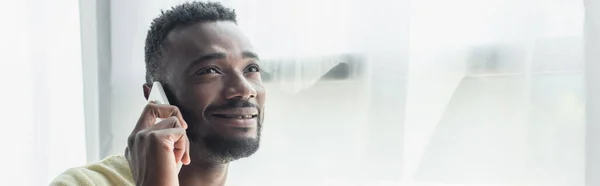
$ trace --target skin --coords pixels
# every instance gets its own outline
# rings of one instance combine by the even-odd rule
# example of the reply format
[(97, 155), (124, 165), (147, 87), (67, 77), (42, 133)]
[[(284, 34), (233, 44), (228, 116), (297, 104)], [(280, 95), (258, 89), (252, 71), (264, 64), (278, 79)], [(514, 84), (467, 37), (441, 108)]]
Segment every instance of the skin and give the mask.
[[(168, 35), (166, 41), (168, 45), (163, 60), (160, 64), (161, 72), (161, 81), (171, 103), (177, 106), (148, 103), (129, 139), (128, 147), (125, 153), (137, 185), (224, 185), (226, 180), (229, 160), (218, 160), (207, 158), (206, 151), (202, 138), (208, 135), (216, 135), (228, 139), (258, 139), (258, 124), (262, 122), (265, 99), (265, 92), (260, 75), (259, 60), (249, 41), (242, 33), (235, 23), (227, 21), (202, 22), (172, 30)], [(246, 101), (255, 105), (256, 107), (209, 109), (231, 101)], [(143, 89), (146, 100), (151, 90), (151, 84), (145, 84)], [(177, 163), (185, 164), (179, 173), (177, 169)], [(167, 118), (155, 125), (156, 118)], [(237, 116), (251, 116), (241, 119)]]

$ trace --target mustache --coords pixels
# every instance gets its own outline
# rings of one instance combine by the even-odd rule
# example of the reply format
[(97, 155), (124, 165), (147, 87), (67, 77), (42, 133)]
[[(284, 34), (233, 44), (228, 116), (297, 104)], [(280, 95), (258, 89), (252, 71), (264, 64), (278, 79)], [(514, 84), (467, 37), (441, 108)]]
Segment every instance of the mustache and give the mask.
[(255, 108), (260, 111), (259, 106), (249, 101), (245, 100), (227, 100), (226, 103), (225, 103), (221, 105), (211, 105), (206, 108), (206, 111), (211, 111), (224, 110), (240, 108), (244, 108), (248, 107)]

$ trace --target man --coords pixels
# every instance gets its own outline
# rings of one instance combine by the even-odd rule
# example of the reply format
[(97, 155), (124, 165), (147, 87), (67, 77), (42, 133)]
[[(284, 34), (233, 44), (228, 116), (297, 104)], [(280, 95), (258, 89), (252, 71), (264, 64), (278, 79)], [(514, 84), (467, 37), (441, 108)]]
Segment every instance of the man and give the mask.
[[(264, 114), (265, 93), (260, 74), (259, 60), (250, 43), (237, 26), (235, 12), (217, 3), (192, 2), (183, 4), (164, 12), (153, 21), (146, 40), (145, 53), (147, 76), (147, 83), (143, 85), (144, 96), (148, 99), (153, 81), (158, 81), (162, 83), (168, 98), (173, 106), (150, 103), (146, 106), (128, 140), (128, 145), (124, 155), (109, 157), (97, 163), (68, 170), (53, 181), (51, 185), (156, 185), (164, 186), (187, 185), (225, 185), (229, 162), (252, 155), (259, 147), (260, 132)], [(179, 162), (183, 164), (181, 170), (177, 169)], [(159, 123), (155, 124), (157, 118), (164, 118)]]

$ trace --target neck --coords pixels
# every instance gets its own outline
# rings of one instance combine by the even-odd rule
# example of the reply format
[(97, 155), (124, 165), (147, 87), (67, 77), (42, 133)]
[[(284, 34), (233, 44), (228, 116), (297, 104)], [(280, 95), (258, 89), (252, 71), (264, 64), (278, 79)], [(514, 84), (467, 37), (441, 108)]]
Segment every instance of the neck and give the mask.
[(228, 164), (220, 164), (214, 165), (216, 164), (201, 163), (193, 164), (193, 163), (187, 166), (183, 166), (179, 174), (179, 182), (181, 186), (224, 186), (226, 180), (228, 168)]

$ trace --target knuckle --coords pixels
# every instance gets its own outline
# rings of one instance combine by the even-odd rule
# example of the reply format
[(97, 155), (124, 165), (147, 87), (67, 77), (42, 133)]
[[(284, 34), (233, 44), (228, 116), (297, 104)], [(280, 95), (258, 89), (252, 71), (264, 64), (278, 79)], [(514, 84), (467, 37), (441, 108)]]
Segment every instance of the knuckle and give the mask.
[(146, 132), (141, 131), (137, 133), (136, 133), (134, 138), (134, 142), (133, 143), (137, 142), (141, 142), (145, 141), (147, 137), (145, 133)]
[(136, 135), (130, 135), (127, 140), (127, 144), (129, 148), (130, 147), (134, 145)]
[(167, 123), (170, 124), (174, 124), (179, 122), (178, 118), (174, 116), (169, 116), (171, 117), (166, 118), (162, 121), (160, 122), (167, 124)]
[(155, 107), (154, 104), (150, 103), (146, 104), (146, 106), (144, 107), (144, 111), (146, 112), (151, 110)]
[(180, 110), (177, 106), (171, 105), (172, 111), (174, 113), (180, 113)]
[(159, 133), (156, 131), (151, 131), (150, 133), (149, 131), (146, 137), (148, 139), (155, 140), (159, 139)]
[(170, 106), (169, 115), (174, 116), (176, 116), (180, 115), (180, 110), (177, 106), (171, 105)]
[(176, 116), (172, 116), (168, 119), (171, 119), (174, 125), (174, 126), (179, 127), (183, 126), (182, 125), (178, 117)]
[(155, 115), (156, 111), (157, 113), (157, 108), (156, 104), (150, 103), (146, 104), (146, 105), (143, 110), (143, 115), (147, 115), (146, 116), (150, 114)]
[(167, 119), (170, 121), (177, 122), (178, 121), (178, 117), (176, 116), (171, 116)]

